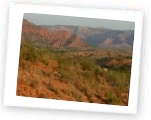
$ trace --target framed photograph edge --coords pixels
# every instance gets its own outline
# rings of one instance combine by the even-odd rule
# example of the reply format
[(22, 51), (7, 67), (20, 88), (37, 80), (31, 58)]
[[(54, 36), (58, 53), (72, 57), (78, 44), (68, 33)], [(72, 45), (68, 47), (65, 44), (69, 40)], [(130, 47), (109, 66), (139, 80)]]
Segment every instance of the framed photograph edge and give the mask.
[[(95, 112), (104, 112), (128, 114), (134, 114), (137, 112), (138, 94), (138, 90), (140, 73), (141, 55), (142, 38), (143, 20), (143, 12), (141, 11), (111, 10), (83, 8), (76, 8), (60, 6), (53, 6), (47, 5), (19, 3), (13, 2), (11, 4), (10, 2), (9, 17), (9, 22), (7, 47), (6, 60), (5, 82), (4, 91), (4, 105), (7, 106), (25, 107), (38, 108), (45, 108), (54, 109), (82, 111)], [(93, 18), (104, 19), (122, 20), (135, 22), (134, 38), (133, 51), (132, 62), (131, 75), (130, 84), (129, 101), (128, 106), (122, 106), (102, 104), (91, 103), (79, 102), (59, 100), (49, 99), (36, 98), (16, 96), (16, 90), (18, 70), (19, 59), (20, 47), (21, 36), (22, 26), (23, 14), (26, 13), (38, 13), (58, 15)], [(110, 16), (109, 14), (110, 13), (114, 16)], [(102, 15), (98, 15), (99, 12)], [(50, 10), (54, 10), (55, 11), (50, 11)], [(14, 44), (14, 40), (16, 40), (15, 42)]]

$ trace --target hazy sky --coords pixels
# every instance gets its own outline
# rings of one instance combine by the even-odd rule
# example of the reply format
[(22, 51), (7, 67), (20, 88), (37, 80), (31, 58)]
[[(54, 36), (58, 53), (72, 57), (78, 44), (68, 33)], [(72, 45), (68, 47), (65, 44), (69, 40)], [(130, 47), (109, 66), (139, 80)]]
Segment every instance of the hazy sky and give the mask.
[(134, 22), (124, 21), (109, 20), (101, 19), (86, 18), (78, 17), (59, 16), (55, 15), (38, 14), (32, 13), (25, 13), (24, 16), (24, 18), (33, 23), (37, 25), (69, 25), (82, 26), (86, 26), (96, 28), (103, 27), (111, 29), (122, 30), (134, 30), (135, 24)]

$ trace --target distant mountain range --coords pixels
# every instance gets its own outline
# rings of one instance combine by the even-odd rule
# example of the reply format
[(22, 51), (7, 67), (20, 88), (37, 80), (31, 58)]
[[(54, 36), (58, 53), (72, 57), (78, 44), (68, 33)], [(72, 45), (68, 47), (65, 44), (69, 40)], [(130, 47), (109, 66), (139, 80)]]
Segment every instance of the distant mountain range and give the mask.
[(45, 44), (50, 45), (54, 47), (86, 47), (90, 46), (107, 47), (132, 47), (133, 45), (134, 35), (134, 31), (132, 30), (115, 30), (103, 28), (93, 28), (82, 26), (75, 26), (57, 25), (53, 26), (43, 25), (39, 26), (35, 25), (24, 19), (23, 21), (22, 32), (22, 40), (30, 40), (35, 43), (41, 44)]

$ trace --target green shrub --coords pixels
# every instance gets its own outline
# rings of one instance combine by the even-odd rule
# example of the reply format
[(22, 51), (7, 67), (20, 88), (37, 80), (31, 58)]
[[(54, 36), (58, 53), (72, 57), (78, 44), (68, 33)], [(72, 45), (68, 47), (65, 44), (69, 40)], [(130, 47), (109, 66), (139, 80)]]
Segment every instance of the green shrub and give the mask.
[(72, 71), (66, 66), (62, 67), (61, 66), (60, 75), (61, 73), (61, 78), (62, 78), (68, 82), (74, 82), (72, 81), (76, 79), (75, 75), (76, 76), (77, 75), (73, 72), (75, 71)]
[(50, 83), (46, 85), (47, 89), (53, 92), (54, 92), (57, 96), (58, 92), (54, 87), (51, 82)]
[(46, 98), (47, 99), (48, 98), (46, 94), (40, 94), (39, 98)]
[(82, 96), (76, 91), (71, 91), (72, 96), (78, 101), (81, 102), (82, 100)]
[(19, 62), (19, 67), (22, 67), (24, 70), (26, 67), (26, 65), (23, 60), (20, 59)]
[(42, 56), (41, 61), (41, 62), (45, 64), (47, 67), (49, 64), (50, 58), (49, 54), (46, 53)]
[(37, 79), (34, 78), (30, 80), (30, 86), (34, 88), (36, 88), (38, 84), (38, 83)]
[(107, 100), (107, 102), (106, 100), (107, 104), (118, 104), (120, 102), (119, 98), (116, 98), (118, 97), (114, 94), (110, 92), (106, 92), (105, 96)]
[(52, 76), (50, 75), (52, 74), (48, 71), (42, 71), (42, 74), (48, 77)]
[(28, 61), (35, 62), (38, 56), (38, 54), (35, 48), (36, 47), (34, 47), (30, 45), (25, 46), (27, 45), (23, 46), (22, 45), (20, 52), (20, 59), (23, 59)]
[(80, 63), (82, 70), (83, 70), (86, 71), (84, 70), (93, 71), (94, 70), (96, 66), (94, 62), (91, 60), (84, 58), (86, 59), (81, 59)]
[(103, 72), (102, 71), (99, 67), (96, 67), (94, 71), (96, 76), (101, 75), (102, 75)]

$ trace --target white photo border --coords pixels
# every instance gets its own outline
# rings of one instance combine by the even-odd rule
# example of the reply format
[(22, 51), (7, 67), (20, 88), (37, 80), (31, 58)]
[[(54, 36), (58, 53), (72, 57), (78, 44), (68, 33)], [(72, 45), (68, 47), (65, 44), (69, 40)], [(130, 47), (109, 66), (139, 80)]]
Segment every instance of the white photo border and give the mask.
[[(9, 20), (8, 37), (6, 55), (6, 69), (5, 76), (4, 99), (4, 105), (7, 106), (25, 107), (40, 108), (60, 109), (73, 110), (85, 111), (94, 112), (103, 112), (122, 113), (133, 114), (137, 112), (138, 91), (139, 81), (140, 70), (141, 54), (142, 34), (143, 16), (143, 12), (141, 11), (135, 11), (113, 10), (105, 10), (85, 8), (78, 8), (55, 6), (33, 4), (19, 3), (10, 3), (9, 14)], [(35, 13), (55, 15), (69, 16), (80, 17), (91, 18), (104, 19), (115, 20), (135, 22), (133, 51), (130, 83), (129, 98), (128, 106), (123, 106), (103, 104), (91, 103), (79, 102), (59, 100), (38, 98), (26, 97), (16, 96), (16, 92), (18, 72), (19, 57), (20, 49), (22, 26), (23, 17), (24, 13)]]

